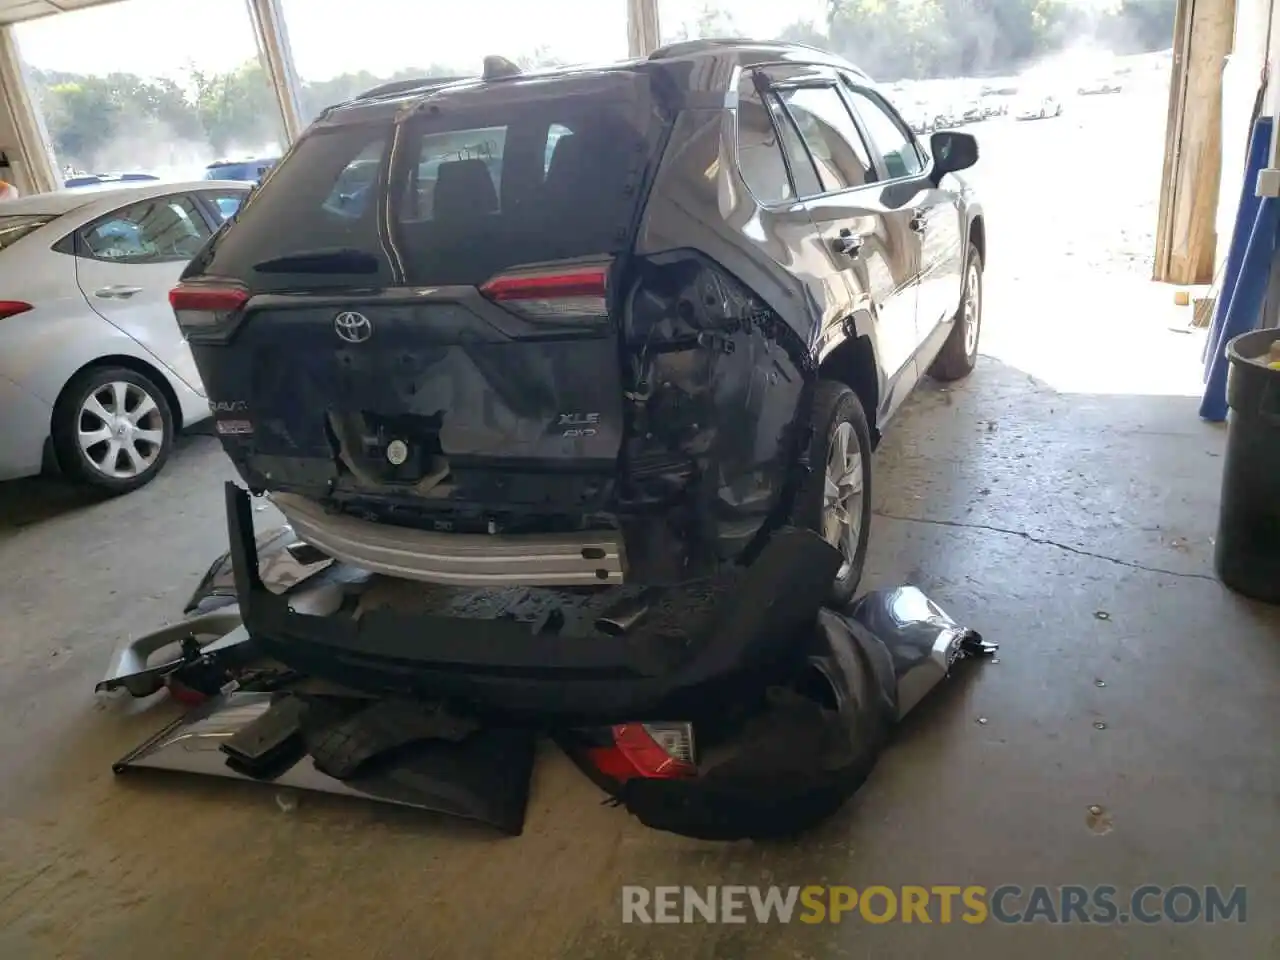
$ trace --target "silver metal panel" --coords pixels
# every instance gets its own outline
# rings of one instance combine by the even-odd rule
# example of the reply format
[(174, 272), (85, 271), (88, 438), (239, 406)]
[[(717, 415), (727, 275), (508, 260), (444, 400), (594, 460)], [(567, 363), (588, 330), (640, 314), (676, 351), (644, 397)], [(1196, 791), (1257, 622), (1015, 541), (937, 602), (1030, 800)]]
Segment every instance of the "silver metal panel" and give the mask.
[(430, 583), (470, 586), (553, 586), (617, 584), (624, 582), (624, 552), (620, 537), (607, 533), (508, 536), (437, 533), (372, 522), (327, 512), (322, 506), (294, 494), (276, 494), (271, 497), (299, 538), (340, 561), (383, 575)]

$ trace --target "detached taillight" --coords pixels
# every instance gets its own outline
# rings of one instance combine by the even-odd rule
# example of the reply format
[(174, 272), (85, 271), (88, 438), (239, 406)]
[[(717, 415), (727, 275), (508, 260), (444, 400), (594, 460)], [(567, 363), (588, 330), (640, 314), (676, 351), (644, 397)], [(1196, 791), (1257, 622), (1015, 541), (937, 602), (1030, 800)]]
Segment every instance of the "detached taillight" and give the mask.
[(697, 772), (692, 725), (688, 723), (629, 723), (612, 726), (611, 731), (613, 746), (592, 747), (586, 751), (587, 760), (604, 776), (620, 783), (636, 778), (657, 779), (675, 779), (695, 776)]
[(587, 267), (569, 267), (504, 274), (491, 279), (480, 288), (483, 295), (506, 308), (531, 320), (570, 320), (601, 319), (607, 317), (608, 267), (600, 264)]
[(249, 292), (237, 284), (220, 284), (192, 283), (181, 284), (170, 291), (169, 299), (183, 333), (197, 333), (215, 329), (230, 322), (249, 300)]
[(23, 301), (11, 300), (0, 300), (0, 319), (4, 319), (27, 312), (34, 308), (31, 304)]

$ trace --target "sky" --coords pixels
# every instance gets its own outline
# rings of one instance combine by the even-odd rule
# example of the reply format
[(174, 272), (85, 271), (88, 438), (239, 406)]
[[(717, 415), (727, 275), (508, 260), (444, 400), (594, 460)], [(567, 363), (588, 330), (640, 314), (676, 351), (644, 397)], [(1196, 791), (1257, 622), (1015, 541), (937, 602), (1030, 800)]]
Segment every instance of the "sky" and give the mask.
[[(627, 56), (626, 0), (282, 0), (295, 65), (302, 79), (321, 80), (361, 69), (386, 76), (401, 68), (434, 64), (477, 69), (484, 55), (496, 53), (514, 58), (545, 47), (548, 53), (569, 62), (607, 61)], [(125, 0), (18, 25), (17, 38), (25, 61), (38, 68), (85, 73), (130, 72), (144, 76), (181, 77), (190, 66), (206, 71), (226, 71), (255, 56), (256, 48), (244, 0)], [(722, 0), (744, 33), (770, 38), (796, 20), (821, 20), (825, 0)], [(697, 15), (705, 0), (659, 0), (664, 34)], [(104, 42), (104, 38), (126, 38), (128, 42)]]

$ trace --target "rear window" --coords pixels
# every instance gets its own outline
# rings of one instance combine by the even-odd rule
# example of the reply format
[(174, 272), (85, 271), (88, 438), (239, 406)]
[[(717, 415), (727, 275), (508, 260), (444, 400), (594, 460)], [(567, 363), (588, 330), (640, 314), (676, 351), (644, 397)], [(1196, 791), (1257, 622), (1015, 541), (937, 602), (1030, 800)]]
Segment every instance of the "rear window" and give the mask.
[(40, 227), (52, 221), (55, 217), (44, 215), (14, 215), (0, 217), (0, 250), (4, 249)]
[[(477, 284), (514, 265), (620, 252), (638, 203), (638, 188), (656, 140), (645, 80), (619, 73), (576, 90), (573, 82), (547, 83), (536, 95), (514, 96), (509, 103), (448, 106), (404, 121), (398, 131), (390, 121), (355, 123), (313, 130), (244, 208), (236, 225), (221, 237), (206, 272), (240, 278), (256, 290), (406, 283), (414, 285)], [(375, 258), (378, 271), (346, 275), (328, 270), (297, 274), (253, 270), (255, 264), (292, 255), (333, 249), (358, 250)], [(388, 197), (390, 217), (379, 216)], [(397, 143), (396, 157), (387, 156), (393, 140)]]

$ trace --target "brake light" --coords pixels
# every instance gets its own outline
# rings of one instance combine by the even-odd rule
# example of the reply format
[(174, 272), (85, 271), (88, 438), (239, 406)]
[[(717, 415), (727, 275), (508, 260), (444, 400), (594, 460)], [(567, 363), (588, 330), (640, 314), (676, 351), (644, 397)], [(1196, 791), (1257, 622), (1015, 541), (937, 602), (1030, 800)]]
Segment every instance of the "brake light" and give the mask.
[(169, 300), (174, 311), (180, 328), (184, 331), (202, 331), (225, 324), (248, 302), (249, 294), (246, 289), (238, 285), (181, 284), (170, 291)]
[(23, 301), (9, 300), (0, 300), (0, 319), (4, 319), (27, 312), (34, 308), (31, 304)]
[(611, 732), (614, 743), (612, 747), (598, 747), (587, 750), (587, 757), (601, 774), (620, 783), (636, 778), (657, 779), (675, 779), (695, 776), (697, 771), (694, 753), (693, 729), (690, 723), (630, 723), (612, 726)]
[(483, 284), (480, 291), (489, 299), (532, 320), (605, 318), (607, 314), (608, 266), (597, 265), (583, 268), (558, 268), (534, 272), (523, 272), (500, 275)]

